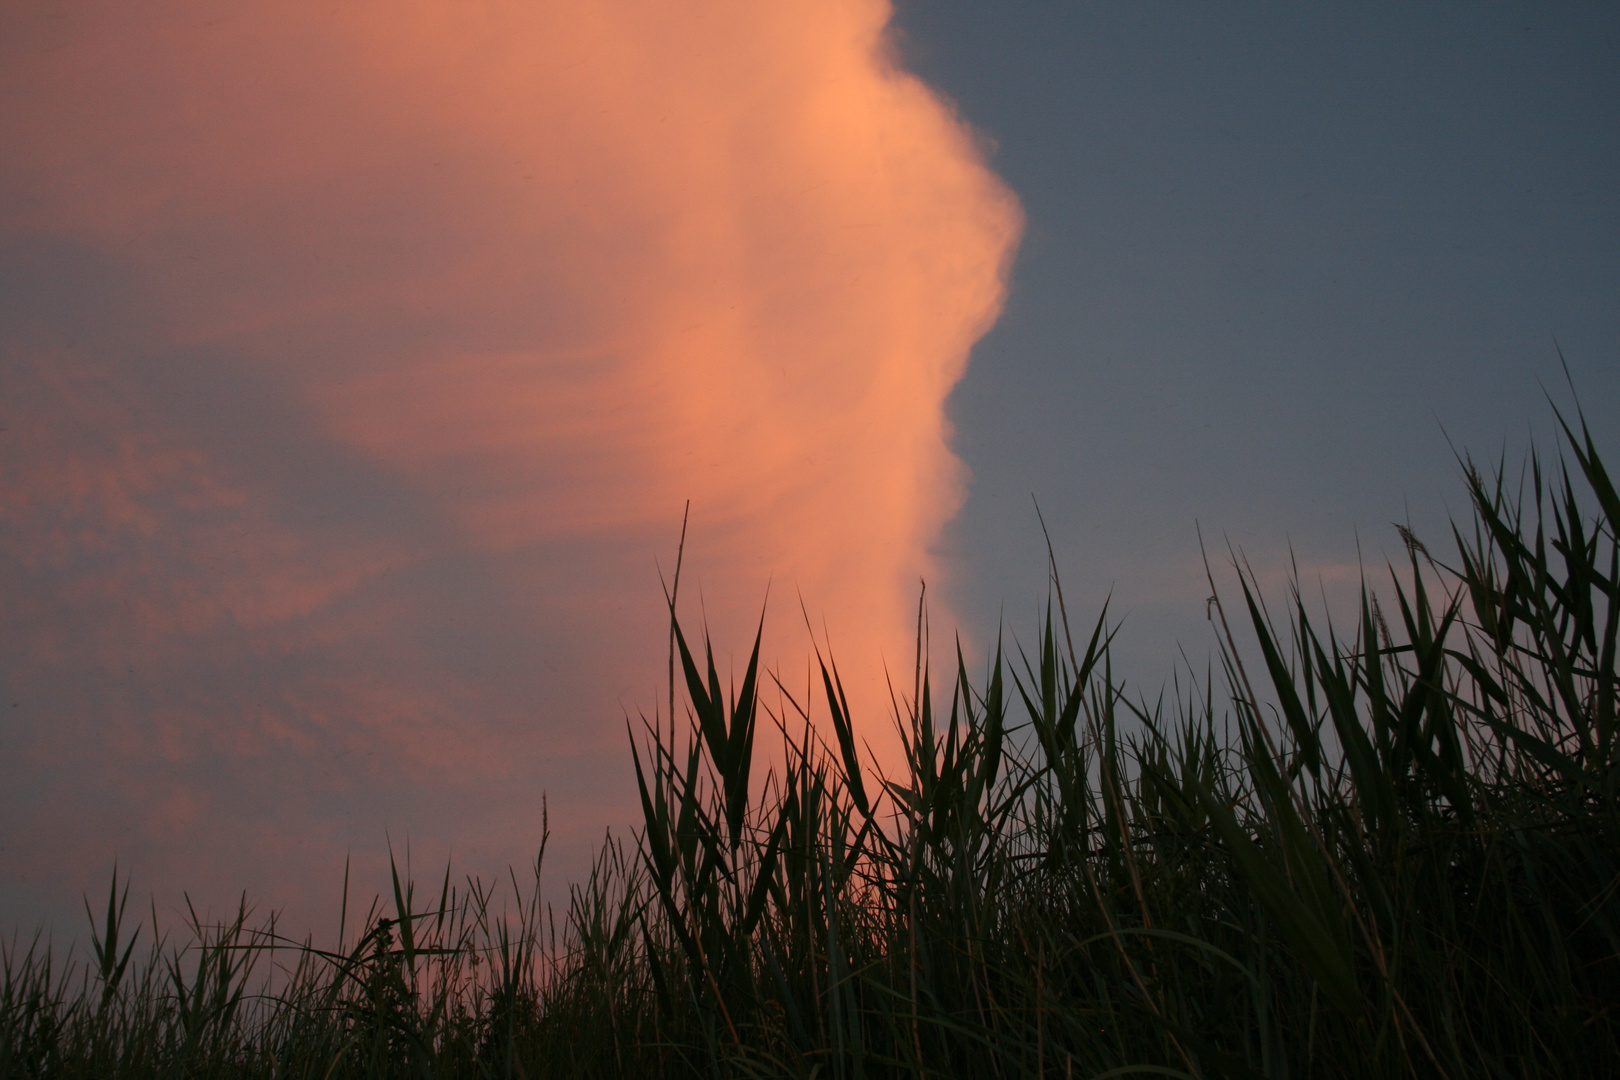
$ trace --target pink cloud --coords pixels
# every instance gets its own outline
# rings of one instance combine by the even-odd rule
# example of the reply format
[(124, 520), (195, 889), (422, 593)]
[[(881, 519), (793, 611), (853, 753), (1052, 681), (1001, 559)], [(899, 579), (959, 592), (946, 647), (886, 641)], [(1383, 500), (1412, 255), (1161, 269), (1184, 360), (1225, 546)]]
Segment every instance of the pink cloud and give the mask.
[[(16, 728), (42, 770), (5, 816), (21, 834), (80, 770), (118, 779), (116, 800), (71, 809), (71, 827), (92, 833), (123, 805), (139, 806), (156, 873), (184, 876), (179, 836), (221, 846), (230, 820), (257, 837), (268, 815), (330, 857), (391, 812), (448, 843), (471, 832), (494, 858), (512, 858), (534, 825), (487, 823), (490, 798), (528, 799), (547, 786), (585, 844), (629, 804), (592, 778), (622, 777), (622, 718), (658, 701), (663, 625), (654, 559), (668, 566), (683, 504), (692, 502), (685, 598), (701, 599), (719, 646), (741, 651), (772, 581), (770, 656), (796, 672), (805, 660), (796, 596), (829, 628), (877, 741), (885, 731), (882, 663), (908, 665), (918, 578), (939, 576), (928, 547), (960, 504), (966, 472), (951, 451), (944, 401), (1000, 306), (1020, 212), (948, 105), (892, 61), (879, 3), (483, 4), (29, 6), (0, 31), (0, 224), (17, 266), (60, 271), (0, 325), (9, 392), (34, 404), (8, 420), (2, 528), (19, 557), (0, 582), (27, 640), (4, 656), (8, 687), (38, 704)], [(36, 875), (76, 886), (86, 873), (24, 839)]]

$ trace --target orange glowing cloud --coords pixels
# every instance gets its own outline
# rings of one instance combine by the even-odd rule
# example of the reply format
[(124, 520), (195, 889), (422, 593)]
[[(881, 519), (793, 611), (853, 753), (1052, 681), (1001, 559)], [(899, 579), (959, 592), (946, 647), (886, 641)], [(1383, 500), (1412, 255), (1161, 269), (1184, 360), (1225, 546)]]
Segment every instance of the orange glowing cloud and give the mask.
[[(220, 802), (218, 775), (275, 751), (288, 769), (381, 744), (386, 759), (333, 785), (358, 799), (436, 761), (461, 785), (522, 767), (555, 789), (558, 753), (622, 756), (622, 714), (658, 700), (660, 602), (653, 559), (669, 562), (683, 504), (693, 505), (684, 596), (701, 600), (718, 644), (741, 648), (773, 580), (772, 657), (803, 664), (796, 593), (827, 626), (880, 738), (882, 664), (908, 664), (918, 579), (938, 575), (928, 547), (961, 503), (965, 470), (950, 450), (945, 401), (1002, 301), (1020, 211), (950, 107), (893, 59), (885, 1), (492, 3), (29, 5), (0, 17), (0, 229), (35, 298), (3, 311), (7, 391), (38, 401), (36, 417), (6, 433), (4, 534), (35, 562), (7, 569), (0, 596), (26, 606), (32, 646), (6, 656), (11, 692), (73, 700), (79, 732), (116, 713), (138, 761), (144, 725), (171, 731), (169, 758), (213, 754), (150, 806), (167, 830), (185, 832)], [(153, 672), (216, 671), (183, 692), (154, 674), (137, 693), (61, 689), (79, 671), (125, 663), (137, 648)], [(329, 835), (331, 807), (315, 795), (289, 809), (289, 826)], [(42, 726), (27, 737), (41, 768), (65, 751)], [(232, 734), (196, 719), (234, 693)], [(427, 828), (482, 828), (449, 812)]]

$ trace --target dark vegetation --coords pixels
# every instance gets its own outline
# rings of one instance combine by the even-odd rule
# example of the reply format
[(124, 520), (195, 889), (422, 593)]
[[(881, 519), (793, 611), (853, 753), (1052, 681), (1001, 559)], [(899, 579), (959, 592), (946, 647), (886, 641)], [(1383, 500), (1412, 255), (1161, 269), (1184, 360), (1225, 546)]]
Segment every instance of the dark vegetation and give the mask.
[[(427, 899), (405, 879), (335, 951), (287, 941), (243, 912), (224, 926), (193, 918), (188, 941), (137, 944), (116, 879), (83, 961), (20, 937), (6, 947), (0, 1001), (0, 1077), (668, 1076), (923, 1077), (1591, 1077), (1620, 1075), (1620, 770), (1616, 728), (1620, 500), (1582, 421), (1554, 469), (1532, 460), (1519, 478), (1464, 467), (1473, 509), (1448, 562), (1403, 533), (1409, 556), (1380, 600), (1367, 587), (1347, 628), (1314, 625), (1295, 591), (1285, 620), (1274, 622), (1245, 566), (1237, 595), (1210, 606), (1224, 643), (1220, 676), (1179, 680), (1157, 702), (1133, 701), (1111, 676), (1105, 618), (1072, 636), (1060, 599), (1031, 643), (999, 650), (977, 682), (962, 661), (947, 684), (919, 669), (899, 710), (909, 769), (885, 780), (866, 769), (834, 666), (822, 665), (815, 709), (750, 664), (729, 691), (673, 620), (671, 705), (684, 690), (683, 724), (661, 717), (631, 733), (645, 823), (632, 844), (610, 842), (563, 912), (549, 917), (530, 888), (515, 920), (494, 918), (488, 885), (441, 883)], [(783, 741), (785, 765), (756, 775), (755, 737)], [(1259, 639), (1243, 657), (1228, 619)]]

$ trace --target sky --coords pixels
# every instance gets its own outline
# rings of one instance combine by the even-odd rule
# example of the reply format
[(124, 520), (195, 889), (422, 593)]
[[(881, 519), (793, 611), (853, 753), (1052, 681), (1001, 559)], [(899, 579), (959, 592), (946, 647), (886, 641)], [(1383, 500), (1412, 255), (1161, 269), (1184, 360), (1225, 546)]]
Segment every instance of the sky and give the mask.
[(1109, 597), (1122, 675), (1147, 692), (1210, 655), (1200, 530), (1220, 580), (1229, 543), (1280, 596), (1291, 565), (1333, 605), (1400, 551), (1392, 521), (1435, 539), (1466, 506), (1453, 445), (1495, 462), (1555, 446), (1546, 391), (1567, 404), (1561, 349), (1601, 447), (1620, 435), (1620, 15), (1610, 6), (1240, 6), (825, 2), (537, 4), (447, 4), (12, 6), (0, 20), (0, 690), (0, 925), (78, 931), (81, 895), (103, 891), (115, 861), (162, 910), (233, 904), (239, 890), (292, 925), (332, 932), (347, 858), (362, 889), (382, 887), (390, 844), (422, 874), (498, 875), (533, 858), (546, 814), (552, 886), (580, 877), (605, 833), (634, 820), (627, 726), (665, 707), (665, 594), (690, 502), (678, 606), (689, 629), (709, 625), (722, 671), (739, 670), (763, 613), (765, 658), (786, 686), (804, 688), (812, 637), (837, 658), (878, 758), (891, 754), (885, 672), (909, 672), (921, 581), (937, 655), (957, 631), (975, 665), (1000, 634), (1028, 641), (1047, 591), (1044, 515), (1072, 615), (1090, 620)]

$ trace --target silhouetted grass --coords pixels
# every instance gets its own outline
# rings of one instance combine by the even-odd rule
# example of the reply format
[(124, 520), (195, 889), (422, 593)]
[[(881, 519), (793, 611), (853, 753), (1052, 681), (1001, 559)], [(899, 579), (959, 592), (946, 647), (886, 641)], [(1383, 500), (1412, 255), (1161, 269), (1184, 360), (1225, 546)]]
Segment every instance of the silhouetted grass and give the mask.
[[(1563, 429), (1577, 470), (1531, 462), (1519, 487), (1464, 464), (1474, 510), (1446, 564), (1414, 537), (1382, 603), (1367, 587), (1348, 631), (1314, 626), (1295, 590), (1284, 622), (1273, 622), (1246, 567), (1238, 567), (1241, 596), (1211, 607), (1224, 636), (1220, 685), (1185, 677), (1152, 704), (1129, 699), (1111, 673), (1105, 617), (1073, 638), (1060, 599), (1029, 646), (999, 650), (979, 680), (961, 659), (947, 685), (920, 668), (900, 709), (906, 771), (879, 777), (864, 762), (834, 665), (824, 660), (815, 707), (759, 671), (757, 642), (740, 687), (722, 687), (705, 641), (699, 658), (670, 610), (685, 720), (656, 717), (631, 735), (644, 824), (633, 845), (608, 844), (560, 919), (545, 918), (531, 888), (513, 920), (493, 918), (487, 886), (442, 884), (427, 903), (396, 872), (392, 897), (334, 952), (288, 941), (243, 913), (223, 927), (193, 922), (185, 944), (150, 941), (137, 959), (116, 874), (86, 962), (18, 941), (6, 949), (0, 1000), (0, 1076), (398, 1076), (1195, 1077), (1620, 1076), (1620, 759), (1616, 737), (1620, 501), (1583, 422)], [(761, 780), (754, 773), (758, 734), (784, 743), (783, 766)], [(1258, 655), (1241, 656), (1228, 617), (1252, 627)]]

